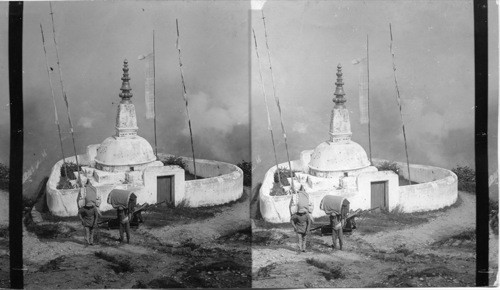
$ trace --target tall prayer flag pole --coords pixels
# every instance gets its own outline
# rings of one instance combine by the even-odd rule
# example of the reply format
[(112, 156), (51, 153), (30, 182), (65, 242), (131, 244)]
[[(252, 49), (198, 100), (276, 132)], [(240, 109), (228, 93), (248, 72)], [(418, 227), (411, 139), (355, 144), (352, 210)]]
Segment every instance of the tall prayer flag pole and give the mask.
[(405, 129), (402, 112), (402, 108), (399, 89), (397, 80), (396, 75), (395, 57), (393, 49), (393, 40), (391, 23), (389, 23), (390, 33), (390, 37), (391, 41), (390, 46), (390, 51), (392, 56), (395, 86), (397, 95), (397, 100), (399, 107), (400, 115), (402, 123), (402, 129), (404, 140), (407, 164), (409, 185), (410, 184), (411, 186), (411, 181), (410, 170), (408, 153), (406, 137)]
[(368, 117), (368, 129), (369, 145), (369, 149), (370, 163), (372, 163), (372, 159), (371, 140), (371, 128), (370, 109), (370, 103), (369, 84), (370, 80), (369, 71), (369, 38), (367, 33), (367, 42), (366, 49), (367, 57), (366, 55), (367, 61), (367, 105), (368, 111), (367, 109)]
[(156, 156), (158, 156), (157, 147), (157, 139), (156, 120), (156, 89), (155, 70), (155, 33), (153, 29), (153, 104), (154, 124), (154, 128), (155, 148), (155, 152)]
[(79, 186), (84, 186), (81, 184), (80, 169), (76, 148), (74, 135), (74, 131), (70, 115), (70, 111), (68, 99), (66, 93), (64, 89), (62, 75), (62, 71), (59, 58), (57, 42), (56, 43), (55, 28), (53, 14), (51, 2), (49, 2), (51, 19), (52, 21), (53, 39), (56, 52), (57, 63), (58, 67), (61, 87), (62, 95), (66, 105), (68, 119), (70, 128), (70, 132), (72, 137), (73, 146), (74, 150), (78, 174), (78, 182)]
[[(43, 47), (46, 63), (46, 68), (50, 86), (55, 115), (55, 122), (57, 126), (62, 155), (63, 161), (65, 165), (66, 162), (62, 139), (60, 123), (58, 117), (57, 107), (56, 104), (54, 91), (53, 86), (50, 75), (48, 60), (43, 30), (41, 22), (40, 25), (42, 40)], [(65, 175), (68, 176), (67, 170), (67, 166), (64, 166)]]
[[(267, 30), (265, 20), (264, 11), (262, 8), (261, 10), (262, 17), (264, 28), (266, 45), (269, 62), (272, 79), (273, 91), (273, 95), (275, 99), (278, 108), (280, 119), (282, 131), (285, 143), (285, 146), (289, 167), (291, 182), (291, 187), (293, 192), (295, 193), (294, 180), (291, 163), (289, 155), (286, 132), (283, 121), (281, 108), (280, 105), (279, 99), (276, 94), (276, 89), (274, 76), (272, 68), (272, 65), (270, 51), (268, 43)], [(279, 167), (278, 169), (278, 176), (279, 174)]]
[(194, 144), (192, 130), (191, 121), (189, 111), (187, 95), (187, 91), (186, 88), (183, 74), (181, 56), (181, 52), (179, 42), (179, 32), (178, 21), (176, 18), (177, 39), (176, 45), (178, 52), (179, 65), (180, 69), (182, 83), (183, 91), (183, 97), (185, 102), (186, 112), (188, 119), (188, 125), (190, 133), (190, 137), (191, 145), (193, 160), (194, 175), (196, 180), (196, 164), (195, 159)]
[(268, 130), (270, 131), (274, 154), (276, 166), (276, 169), (278, 173), (278, 181), (281, 187), (282, 184), (281, 179), (281, 177), (279, 173), (278, 161), (277, 157), (275, 144), (270, 115), (269, 108), (267, 100), (267, 94), (266, 94), (264, 81), (262, 76), (262, 72), (260, 59), (258, 51), (257, 41), (256, 38), (255, 31), (252, 29), (253, 34), (254, 38), (255, 47), (257, 58), (259, 65), (259, 71), (262, 89), (266, 107), (268, 124)]

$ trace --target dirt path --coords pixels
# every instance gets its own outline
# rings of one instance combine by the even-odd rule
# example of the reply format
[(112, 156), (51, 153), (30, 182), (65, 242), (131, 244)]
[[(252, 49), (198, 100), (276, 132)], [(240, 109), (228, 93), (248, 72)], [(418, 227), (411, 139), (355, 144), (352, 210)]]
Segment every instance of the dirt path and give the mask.
[[(274, 287), (286, 288), (321, 287), (400, 287), (459, 286), (474, 286), (475, 251), (471, 240), (458, 246), (444, 245), (437, 248), (434, 243), (475, 228), (475, 196), (460, 192), (461, 204), (445, 211), (433, 213), (431, 221), (415, 226), (408, 226), (399, 230), (378, 232), (373, 234), (361, 234), (355, 231), (352, 235), (345, 237), (344, 251), (332, 251), (330, 247), (331, 243), (331, 236), (311, 235), (307, 253), (297, 253), (296, 237), (291, 227), (270, 229), (256, 228), (253, 232), (253, 263), (252, 267), (253, 279), (252, 286), (261, 288)], [(335, 269), (341, 266), (343, 278), (332, 278), (332, 273), (337, 273)]]
[(250, 228), (248, 198), (231, 204), (202, 210), (206, 214), (209, 210), (213, 213), (212, 217), (205, 220), (199, 217), (179, 217), (177, 225), (164, 226), (145, 223), (138, 228), (131, 230), (131, 244), (123, 244), (118, 241), (118, 230), (99, 229), (95, 238), (96, 246), (86, 246), (83, 229), (80, 223), (74, 220), (46, 221), (37, 225), (30, 225), (28, 230), (24, 229), (23, 248), (26, 271), (25, 287), (29, 289), (82, 288), (192, 288), (196, 287), (227, 288), (250, 287), (251, 275), (250, 263), (251, 259)]
[(476, 225), (476, 199), (474, 195), (462, 192), (458, 192), (461, 199), (460, 206), (441, 212), (429, 222), (422, 225), (391, 232), (381, 232), (371, 235), (360, 236), (355, 233), (351, 237), (361, 239), (378, 249), (387, 250), (393, 249), (399, 246), (403, 245), (411, 250), (418, 251), (441, 239), (453, 236), (465, 231), (474, 230)]
[(165, 245), (174, 246), (178, 246), (184, 243), (191, 242), (200, 245), (214, 240), (229, 233), (244, 229), (250, 227), (249, 212), (249, 203), (236, 203), (229, 210), (225, 210), (217, 214), (213, 217), (201, 222), (197, 222), (179, 226), (167, 226), (160, 228), (148, 230), (148, 233), (164, 242)]

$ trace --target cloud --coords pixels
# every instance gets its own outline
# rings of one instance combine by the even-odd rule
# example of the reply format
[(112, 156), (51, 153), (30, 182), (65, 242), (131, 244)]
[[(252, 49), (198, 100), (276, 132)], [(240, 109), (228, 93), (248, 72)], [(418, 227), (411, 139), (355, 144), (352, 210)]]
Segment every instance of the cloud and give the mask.
[[(215, 102), (212, 97), (202, 91), (188, 97), (189, 103), (189, 108), (192, 126), (193, 134), (202, 134), (207, 130), (214, 130), (226, 135), (232, 130), (234, 126), (242, 123), (237, 115), (233, 110)], [(187, 122), (182, 131), (184, 135), (189, 135), (189, 130)]]
[(86, 117), (81, 117), (78, 121), (77, 125), (86, 128), (91, 128), (93, 127), (92, 123), (95, 121), (93, 119)]
[(308, 124), (307, 124), (303, 122), (295, 122), (293, 125), (292, 129), (293, 131), (298, 133), (305, 134), (307, 132)]

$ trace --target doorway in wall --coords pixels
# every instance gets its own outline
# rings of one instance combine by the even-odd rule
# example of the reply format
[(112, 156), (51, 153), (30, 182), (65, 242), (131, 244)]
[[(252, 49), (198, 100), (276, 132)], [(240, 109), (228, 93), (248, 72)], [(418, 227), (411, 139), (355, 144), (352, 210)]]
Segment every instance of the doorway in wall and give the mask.
[(171, 176), (157, 176), (157, 202), (160, 202), (165, 201), (167, 202), (162, 205), (168, 204), (166, 203), (174, 202), (174, 175), (169, 175)]
[(378, 181), (376, 182), (371, 182), (371, 208), (379, 207), (381, 209), (386, 209), (388, 208), (387, 195), (387, 181)]

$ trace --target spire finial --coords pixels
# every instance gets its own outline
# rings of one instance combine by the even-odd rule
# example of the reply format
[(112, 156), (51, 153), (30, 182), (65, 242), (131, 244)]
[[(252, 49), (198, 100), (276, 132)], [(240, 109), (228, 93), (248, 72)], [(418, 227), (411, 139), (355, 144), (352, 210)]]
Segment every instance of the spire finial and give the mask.
[(335, 89), (334, 95), (336, 96), (333, 100), (333, 101), (336, 105), (337, 106), (343, 105), (346, 101), (344, 97), (345, 93), (343, 88), (344, 82), (343, 84), (342, 73), (342, 65), (339, 63), (337, 67), (337, 74), (336, 72), (337, 77), (337, 81), (335, 82), (336, 86), (336, 91)]
[(122, 85), (120, 89), (122, 91), (119, 95), (122, 99), (124, 101), (129, 101), (130, 99), (133, 95), (130, 91), (131, 91), (130, 83), (129, 82), (130, 78), (128, 72), (129, 71), (127, 58), (124, 60), (123, 69), (123, 75), (121, 79), (122, 81)]

